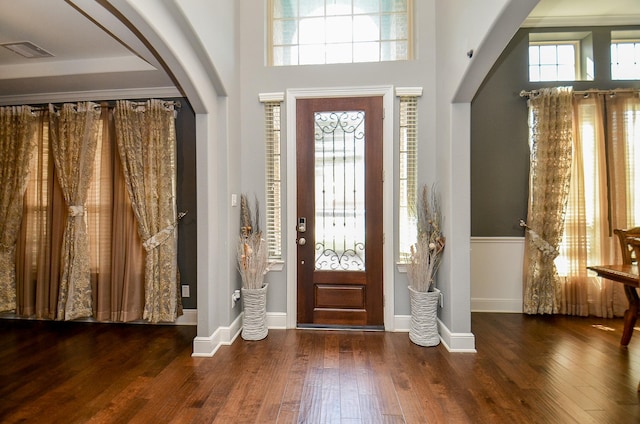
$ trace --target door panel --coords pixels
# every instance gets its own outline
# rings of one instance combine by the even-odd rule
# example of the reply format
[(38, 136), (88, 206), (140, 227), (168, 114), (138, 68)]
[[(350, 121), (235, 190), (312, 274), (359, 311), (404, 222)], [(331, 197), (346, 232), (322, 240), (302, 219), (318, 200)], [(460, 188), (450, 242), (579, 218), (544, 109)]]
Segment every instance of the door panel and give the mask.
[(358, 98), (307, 99), (297, 100), (297, 202), (298, 222), (297, 231), (298, 325), (383, 326), (382, 252), (382, 97), (362, 97)]

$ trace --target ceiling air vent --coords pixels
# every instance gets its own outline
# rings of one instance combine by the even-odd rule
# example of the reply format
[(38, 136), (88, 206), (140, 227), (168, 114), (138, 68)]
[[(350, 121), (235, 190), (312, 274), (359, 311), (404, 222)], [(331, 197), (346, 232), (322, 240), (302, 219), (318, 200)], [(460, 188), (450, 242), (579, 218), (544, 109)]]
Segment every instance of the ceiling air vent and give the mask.
[(0, 46), (4, 47), (26, 58), (38, 58), (51, 57), (55, 56), (42, 48), (28, 41), (20, 42), (1, 43)]

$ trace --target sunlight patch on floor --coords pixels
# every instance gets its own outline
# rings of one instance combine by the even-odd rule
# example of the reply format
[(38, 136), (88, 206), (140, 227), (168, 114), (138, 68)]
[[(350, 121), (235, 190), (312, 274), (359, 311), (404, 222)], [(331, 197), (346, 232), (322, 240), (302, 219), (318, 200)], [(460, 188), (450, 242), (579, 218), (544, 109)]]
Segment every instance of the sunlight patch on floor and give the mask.
[(591, 326), (593, 327), (604, 331), (615, 331), (615, 329), (604, 325), (599, 324), (595, 324)]

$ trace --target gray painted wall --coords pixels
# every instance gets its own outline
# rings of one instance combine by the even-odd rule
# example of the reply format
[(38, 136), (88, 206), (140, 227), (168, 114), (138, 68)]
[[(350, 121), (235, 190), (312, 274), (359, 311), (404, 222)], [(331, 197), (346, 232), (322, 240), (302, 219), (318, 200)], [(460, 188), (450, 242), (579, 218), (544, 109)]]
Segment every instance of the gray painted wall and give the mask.
[[(520, 29), (514, 36), (484, 81), (471, 104), (471, 235), (478, 237), (497, 237), (524, 236), (523, 230), (519, 225), (519, 219), (526, 219), (528, 190), (529, 162), (528, 132), (526, 99), (519, 96), (520, 91), (571, 84), (576, 90), (640, 87), (640, 81), (610, 81), (610, 31), (621, 29), (640, 29), (636, 27), (593, 27)], [(528, 32), (558, 32), (567, 31), (592, 31), (595, 68), (595, 77), (593, 81), (556, 82), (532, 83), (528, 81)]]
[(177, 197), (177, 212), (188, 211), (187, 215), (180, 221), (178, 228), (178, 265), (180, 273), (181, 285), (188, 285), (190, 289), (190, 297), (183, 299), (183, 309), (197, 309), (197, 241), (196, 190), (195, 161), (196, 157), (195, 116), (194, 112), (186, 99), (175, 99), (181, 102), (181, 107), (175, 122), (177, 143), (176, 159), (177, 163), (177, 181), (176, 185)]

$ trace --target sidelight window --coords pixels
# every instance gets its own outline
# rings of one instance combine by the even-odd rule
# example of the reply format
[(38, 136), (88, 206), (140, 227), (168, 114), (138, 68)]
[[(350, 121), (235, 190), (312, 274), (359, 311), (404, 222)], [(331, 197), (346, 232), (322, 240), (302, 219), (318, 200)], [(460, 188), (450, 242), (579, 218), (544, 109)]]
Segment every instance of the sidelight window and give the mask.
[(266, 207), (266, 238), (268, 245), (268, 252), (269, 260), (282, 260), (282, 208), (281, 199), (282, 195), (281, 166), (281, 104), (283, 97), (282, 93), (259, 95), (264, 107), (264, 117), (265, 157)]

